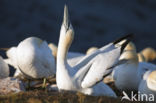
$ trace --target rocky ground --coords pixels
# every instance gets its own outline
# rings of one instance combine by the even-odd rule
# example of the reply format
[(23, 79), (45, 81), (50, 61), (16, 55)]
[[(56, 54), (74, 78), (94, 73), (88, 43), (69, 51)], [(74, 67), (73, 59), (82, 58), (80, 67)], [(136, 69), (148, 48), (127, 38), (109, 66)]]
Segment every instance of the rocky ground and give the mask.
[[(74, 93), (66, 92), (62, 93), (54, 92), (48, 92), (41, 90), (33, 90), (35, 91), (23, 92), (17, 94), (13, 94), (5, 96), (0, 96), (0, 103), (121, 103), (121, 98), (118, 98), (118, 99), (102, 96), (98, 97), (90, 96), (86, 96), (80, 93)], [(123, 100), (122, 103), (133, 103), (131, 102), (126, 100)], [(137, 102), (132, 102), (134, 103), (139, 103)]]
[[(0, 79), (0, 103), (122, 103), (130, 103), (132, 102), (125, 99), (122, 100), (123, 95), (114, 85), (114, 83), (110, 83), (108, 84), (114, 91), (117, 94), (118, 98), (114, 98), (105, 96), (91, 96), (83, 95), (82, 93), (76, 92), (64, 91), (58, 92), (58, 90), (50, 87), (55, 87), (51, 85), (53, 84), (56, 84), (56, 80), (54, 78), (48, 79), (47, 85), (46, 88), (43, 88), (42, 85), (42, 81), (40, 80), (35, 81), (31, 81), (31, 85), (28, 87), (27, 81), (8, 77), (9, 78)], [(127, 94), (130, 96), (131, 96), (131, 94)], [(135, 103), (135, 101), (133, 102)], [(143, 103), (142, 101), (141, 103)]]

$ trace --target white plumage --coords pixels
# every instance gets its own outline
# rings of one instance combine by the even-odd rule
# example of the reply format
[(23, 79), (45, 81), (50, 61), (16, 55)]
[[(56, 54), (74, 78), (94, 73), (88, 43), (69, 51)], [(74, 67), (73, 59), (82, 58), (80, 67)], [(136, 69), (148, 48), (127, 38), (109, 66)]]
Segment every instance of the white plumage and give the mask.
[[(112, 70), (111, 66), (115, 66), (115, 64), (117, 64), (119, 56), (120, 56), (122, 46), (118, 44), (118, 45), (111, 43), (97, 50), (97, 51), (83, 57), (75, 66), (71, 67), (67, 62), (67, 53), (71, 43), (74, 37), (74, 32), (71, 24), (69, 24), (67, 7), (65, 6), (64, 14), (64, 18), (63, 23), (61, 27), (59, 43), (58, 47), (57, 60), (57, 68), (56, 77), (57, 85), (59, 90), (66, 90), (77, 91), (81, 92), (85, 94), (92, 95), (104, 95), (116, 97), (116, 95), (112, 90), (112, 89), (102, 82), (100, 82), (103, 78), (105, 76), (111, 72)], [(123, 44), (125, 44), (126, 46), (127, 40), (124, 40)]]
[(40, 39), (36, 37), (30, 37), (28, 38), (27, 38), (21, 42), (19, 44), (17, 47), (14, 47), (8, 50), (7, 53), (8, 59), (5, 60), (7, 63), (13, 66), (17, 69), (15, 73), (15, 76), (25, 76), (27, 78), (33, 78), (37, 79), (38, 78), (42, 78), (52, 76), (55, 74), (56, 70), (54, 57), (52, 56), (50, 48), (48, 46), (47, 42)]
[(30, 37), (19, 43), (19, 44), (16, 51), (17, 52), (16, 57), (17, 55), (17, 62), (18, 66), (20, 69), (22, 73), (31, 78), (41, 78), (51, 76), (55, 74), (55, 65), (54, 58), (51, 54), (51, 51), (46, 41), (42, 41), (42, 40), (36, 37)]

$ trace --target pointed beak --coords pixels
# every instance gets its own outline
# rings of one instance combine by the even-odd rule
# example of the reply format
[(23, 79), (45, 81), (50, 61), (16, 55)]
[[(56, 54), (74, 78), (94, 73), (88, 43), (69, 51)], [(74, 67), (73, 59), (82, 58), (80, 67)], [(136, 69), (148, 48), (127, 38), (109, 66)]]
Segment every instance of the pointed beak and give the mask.
[[(64, 32), (65, 35), (69, 33), (66, 33), (70, 30), (72, 30), (74, 32), (74, 30), (70, 21), (69, 17), (68, 8), (66, 4), (64, 7), (64, 14), (63, 21), (62, 25), (65, 30), (65, 34)], [(75, 33), (73, 33), (73, 34), (74, 34)]]
[(67, 29), (69, 26), (69, 21), (68, 8), (66, 4), (64, 7), (64, 13), (63, 24)]
[(68, 8), (66, 4), (64, 7), (64, 13), (63, 24), (65, 27), (66, 31), (68, 31), (68, 29), (73, 29), (73, 28), (70, 22), (68, 10)]

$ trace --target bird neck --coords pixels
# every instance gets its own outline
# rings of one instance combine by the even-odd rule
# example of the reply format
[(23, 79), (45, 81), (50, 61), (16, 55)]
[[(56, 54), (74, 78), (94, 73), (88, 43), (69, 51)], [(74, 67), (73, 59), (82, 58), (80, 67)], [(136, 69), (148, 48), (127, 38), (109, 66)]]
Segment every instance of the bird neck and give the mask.
[(138, 64), (138, 57), (136, 51), (130, 50), (126, 51), (128, 50), (124, 50), (124, 51), (120, 57), (120, 61), (121, 60), (123, 59), (128, 60), (136, 64)]
[(61, 34), (58, 47), (57, 58), (57, 63), (59, 63), (59, 62), (64, 64), (67, 63), (67, 54), (70, 46), (72, 42), (73, 38), (72, 36), (67, 34), (68, 35), (62, 36)]

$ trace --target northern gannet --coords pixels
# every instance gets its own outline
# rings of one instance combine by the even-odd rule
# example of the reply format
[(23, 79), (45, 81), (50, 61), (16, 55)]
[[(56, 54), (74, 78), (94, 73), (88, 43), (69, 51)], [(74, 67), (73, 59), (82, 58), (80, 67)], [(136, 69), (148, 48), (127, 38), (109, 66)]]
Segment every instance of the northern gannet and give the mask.
[(40, 39), (36, 37), (29, 37), (22, 41), (21, 41), (17, 47), (16, 52), (17, 61), (17, 65), (20, 70), (26, 77), (31, 79), (31, 78), (35, 79), (40, 78), (45, 78), (51, 76), (53, 76), (55, 73), (56, 72), (55, 67), (54, 57), (52, 56), (50, 48), (48, 46), (47, 42)]
[(5, 78), (9, 76), (9, 67), (5, 62), (1, 56), (0, 57), (0, 78)]
[(142, 50), (142, 51), (138, 53), (139, 61), (140, 62), (146, 62), (151, 61), (156, 59), (156, 52), (153, 48), (149, 47)]
[[(64, 11), (64, 18), (63, 23), (61, 27), (59, 43), (58, 48), (57, 57), (56, 80), (59, 91), (60, 90), (78, 91), (85, 94), (90, 95), (103, 95), (116, 97), (116, 95), (109, 86), (108, 86), (101, 81), (104, 77), (112, 71), (112, 67), (116, 65), (120, 56), (120, 54), (124, 48), (128, 43), (130, 38), (127, 39), (126, 37), (122, 38), (99, 49), (95, 52), (85, 56), (86, 57), (83, 57), (78, 64), (72, 67), (67, 63), (67, 56), (68, 50), (71, 44), (74, 37), (74, 31), (72, 26), (68, 19), (68, 13), (67, 6), (65, 6)], [(122, 42), (122, 43), (120, 42), (121, 40)]]
[(17, 47), (11, 47), (11, 48), (7, 50), (6, 54), (8, 58), (6, 59), (5, 60), (6, 63), (12, 66), (16, 69), (16, 71), (14, 75), (14, 77), (26, 78), (30, 79), (34, 79), (45, 78), (51, 76), (53, 76), (56, 72), (55, 62), (54, 58), (51, 54), (51, 51), (46, 41), (42, 41), (42, 40), (36, 37), (30, 37), (28, 38), (27, 38), (21, 42), (19, 44)]
[(112, 76), (115, 83), (115, 85), (118, 89), (123, 91), (124, 90), (137, 90), (139, 85), (139, 81), (140, 82), (138, 78), (138, 59), (135, 47), (136, 46), (132, 44), (134, 43), (129, 43), (120, 57), (120, 61), (123, 62), (124, 62), (124, 63), (120, 65), (115, 67), (112, 73)]
[(142, 81), (141, 81), (139, 86), (138, 89), (139, 90), (141, 94), (145, 94), (149, 96), (151, 93), (155, 98), (156, 96), (156, 70), (152, 71), (147, 71), (143, 76)]
[[(126, 56), (126, 51), (130, 51), (128, 52), (127, 53), (128, 54), (132, 54), (130, 53), (131, 51), (134, 52), (136, 51), (136, 48), (133, 42), (129, 42), (125, 48), (124, 50), (124, 54), (120, 56), (122, 56), (123, 59), (125, 55)], [(103, 81), (105, 82), (103, 83), (109, 83), (114, 82), (115, 77), (114, 79), (112, 73), (111, 74), (106, 77), (105, 77)], [(130, 57), (129, 58), (130, 60)], [(121, 58), (120, 57), (120, 59), (121, 59)]]

